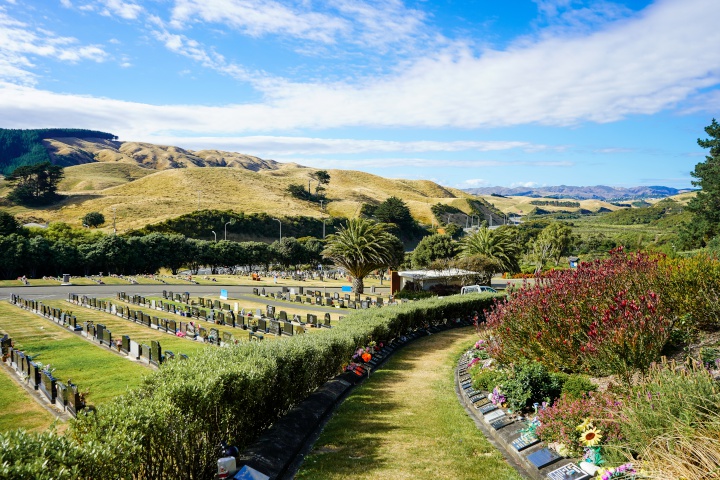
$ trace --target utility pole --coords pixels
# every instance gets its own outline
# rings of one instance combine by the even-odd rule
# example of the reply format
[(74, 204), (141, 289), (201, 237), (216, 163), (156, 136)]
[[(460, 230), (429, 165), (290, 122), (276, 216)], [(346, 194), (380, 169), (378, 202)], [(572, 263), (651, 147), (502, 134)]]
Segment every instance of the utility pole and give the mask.
[(278, 221), (279, 225), (279, 239), (281, 242), (282, 238), (282, 225), (280, 220), (276, 218), (273, 218), (273, 220)]

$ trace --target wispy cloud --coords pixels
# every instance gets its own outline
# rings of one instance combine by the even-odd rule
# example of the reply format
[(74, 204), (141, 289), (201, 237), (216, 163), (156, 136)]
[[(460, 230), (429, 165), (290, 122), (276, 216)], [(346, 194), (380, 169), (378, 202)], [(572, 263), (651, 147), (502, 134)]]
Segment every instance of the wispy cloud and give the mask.
[(292, 162), (307, 166), (322, 168), (364, 169), (411, 168), (421, 169), (428, 168), (457, 168), (466, 169), (494, 167), (506, 168), (515, 166), (536, 167), (552, 167), (565, 168), (574, 166), (574, 162), (547, 162), (525, 161), (481, 160), (480, 159), (452, 160), (437, 158), (394, 157), (374, 158), (356, 158), (339, 160), (335, 158), (311, 157), (280, 157), (274, 159), (283, 162)]
[(107, 58), (107, 54), (100, 45), (79, 45), (78, 40), (72, 37), (66, 37), (58, 36), (49, 31), (32, 27), (11, 17), (0, 8), (0, 80), (16, 82), (23, 84), (34, 84), (37, 78), (34, 69), (33, 57), (44, 57), (74, 63), (83, 60), (102, 62)]
[[(172, 12), (171, 26), (181, 30), (190, 24), (201, 22), (225, 25), (243, 34), (255, 37), (278, 35), (327, 44), (333, 44), (340, 41), (378, 47), (410, 38), (419, 33), (423, 24), (424, 14), (420, 11), (406, 8), (400, 0), (334, 0), (319, 3), (266, 0), (175, 0)], [(312, 7), (324, 6), (321, 10)]]
[(229, 137), (197, 137), (157, 136), (154, 141), (176, 145), (182, 144), (188, 148), (198, 149), (207, 148), (224, 148), (236, 151), (253, 152), (262, 152), (263, 155), (354, 154), (372, 152), (397, 152), (410, 153), (433, 152), (456, 152), (465, 151), (488, 152), (511, 150), (519, 150), (527, 152), (536, 152), (540, 150), (551, 150), (555, 147), (519, 141), (409, 141), (405, 142), (384, 140), (336, 139), (305, 137), (265, 136)]

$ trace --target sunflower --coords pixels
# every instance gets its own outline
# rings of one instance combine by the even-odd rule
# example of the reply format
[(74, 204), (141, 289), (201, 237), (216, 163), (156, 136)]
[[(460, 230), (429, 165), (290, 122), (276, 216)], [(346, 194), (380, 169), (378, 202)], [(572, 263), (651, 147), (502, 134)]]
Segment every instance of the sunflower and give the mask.
[(597, 429), (593, 428), (589, 428), (581, 434), (580, 442), (584, 444), (585, 446), (590, 447), (594, 446), (598, 444), (602, 438), (601, 433)]
[(591, 418), (587, 417), (589, 418), (585, 418), (583, 422), (579, 425), (576, 428), (577, 431), (582, 432), (588, 429), (588, 428), (592, 428), (592, 422)]

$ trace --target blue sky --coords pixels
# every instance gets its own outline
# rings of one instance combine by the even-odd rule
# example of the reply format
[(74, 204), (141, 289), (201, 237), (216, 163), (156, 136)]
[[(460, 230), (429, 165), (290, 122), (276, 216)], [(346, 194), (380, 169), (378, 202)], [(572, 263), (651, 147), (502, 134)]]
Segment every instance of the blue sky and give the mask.
[(322, 168), (358, 169), (393, 178), (428, 179), (453, 187), (556, 185), (661, 185), (690, 188), (690, 172), (705, 155), (695, 142), (720, 109), (720, 1), (714, 0), (603, 1), (559, 0), (131, 0), (0, 0), (0, 128), (76, 127), (113, 132), (123, 140), (176, 145), (191, 149), (216, 148)]

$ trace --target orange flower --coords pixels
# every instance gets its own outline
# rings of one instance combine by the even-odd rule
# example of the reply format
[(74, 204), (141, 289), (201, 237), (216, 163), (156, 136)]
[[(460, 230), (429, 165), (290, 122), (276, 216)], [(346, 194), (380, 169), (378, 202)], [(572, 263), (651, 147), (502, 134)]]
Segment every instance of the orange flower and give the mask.
[(367, 363), (367, 362), (371, 360), (372, 356), (368, 353), (363, 353), (362, 356), (363, 361)]

